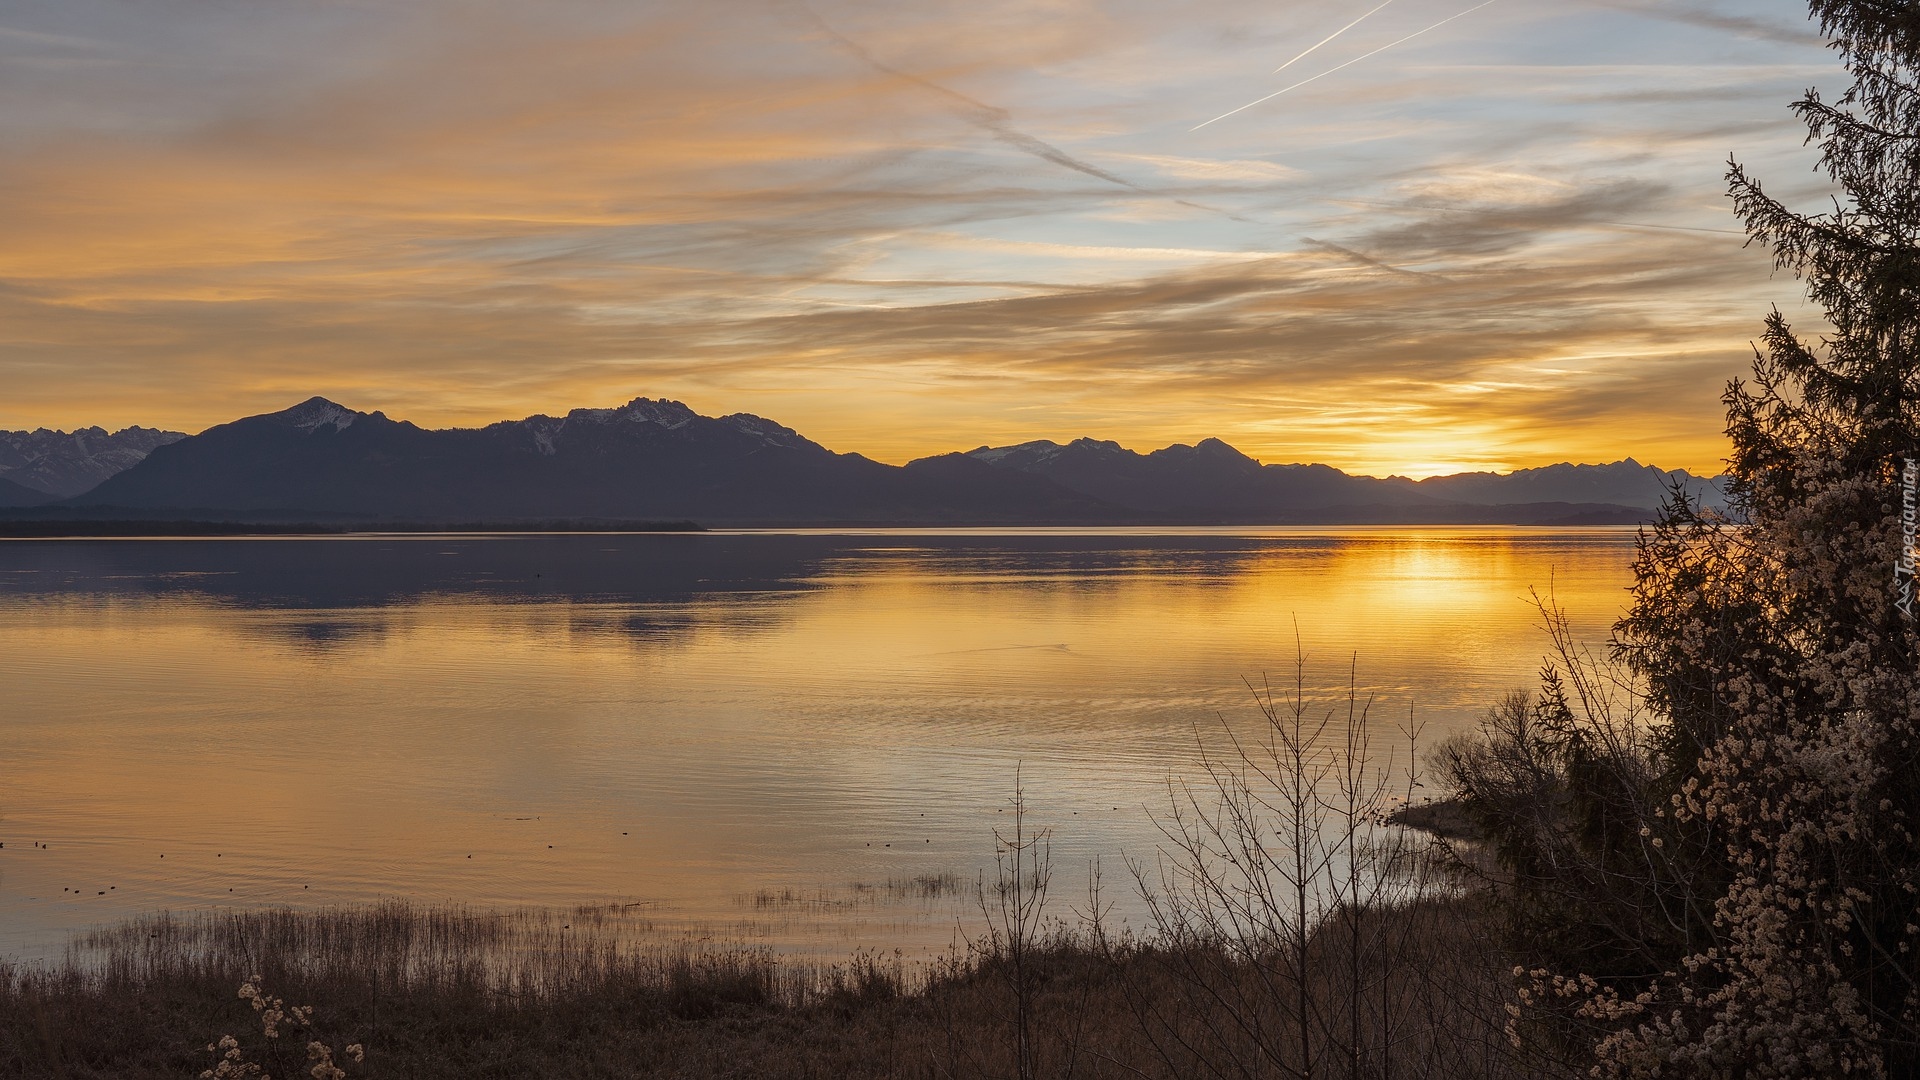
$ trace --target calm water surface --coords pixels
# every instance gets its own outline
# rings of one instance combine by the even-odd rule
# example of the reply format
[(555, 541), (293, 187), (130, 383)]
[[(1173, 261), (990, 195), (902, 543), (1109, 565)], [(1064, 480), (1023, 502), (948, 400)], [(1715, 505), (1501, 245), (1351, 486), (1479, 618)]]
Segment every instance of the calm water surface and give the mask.
[[(969, 907), (966, 896), (874, 905), (857, 886), (987, 868), (1019, 766), (1038, 823), (1052, 828), (1062, 909), (1082, 889), (1089, 857), (1103, 855), (1112, 895), (1119, 855), (1152, 856), (1168, 779), (1195, 774), (1196, 741), (1252, 716), (1245, 680), (1292, 679), (1297, 626), (1312, 692), (1343, 695), (1351, 665), (1382, 737), (1396, 740), (1411, 711), (1429, 742), (1469, 726), (1498, 692), (1530, 682), (1545, 645), (1527, 590), (1551, 588), (1585, 637), (1600, 641), (1624, 602), (1633, 529), (1374, 528), (1224, 530), (1152, 535), (1121, 531), (510, 536), (0, 542), (0, 956), (44, 956), (75, 930), (152, 909), (345, 902), (395, 896), (487, 906), (621, 902), (671, 925), (829, 953), (864, 945), (945, 945)], [(753, 898), (767, 889), (809, 899), (799, 910)]]

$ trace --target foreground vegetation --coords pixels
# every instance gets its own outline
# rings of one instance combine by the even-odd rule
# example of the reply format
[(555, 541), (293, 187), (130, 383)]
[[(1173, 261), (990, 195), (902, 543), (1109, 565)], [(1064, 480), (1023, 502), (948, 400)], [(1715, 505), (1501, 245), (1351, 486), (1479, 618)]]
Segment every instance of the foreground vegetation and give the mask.
[[(264, 912), (140, 920), (86, 939), (63, 968), (0, 972), (0, 1076), (182, 1078), (214, 1068), (223, 1034), (274, 1077), (309, 1073), (308, 1043), (319, 1040), (346, 1075), (381, 1077), (865, 1077), (1538, 1076), (1553, 1063), (1517, 1055), (1504, 1030), (1510, 982), (1485, 903), (1465, 894), (1368, 915), (1358, 958), (1330, 933), (1313, 942), (1307, 986), (1318, 1002), (1303, 1061), (1287, 996), (1266, 993), (1294, 977), (1284, 956), (1236, 955), (1221, 944), (1124, 941), (1058, 924), (1026, 944), (1024, 993), (1005, 940), (923, 968), (880, 957), (827, 966), (760, 951), (666, 942), (621, 945), (598, 910), (497, 915), (393, 904), (322, 912)], [(262, 1013), (235, 992), (257, 974), (260, 994), (312, 1010), (309, 1024), (282, 1018), (276, 1040), (262, 1037)], [(1018, 1028), (1024, 1019), (1031, 1038), (1023, 1068)], [(352, 1045), (364, 1046), (364, 1063), (347, 1056)]]
[(1130, 867), (1152, 921), (1138, 939), (1106, 933), (1097, 894), (1072, 926), (1048, 919), (1046, 834), (1026, 832), (1018, 795), (994, 887), (979, 898), (988, 933), (974, 950), (921, 970), (874, 957), (836, 966), (668, 943), (629, 948), (598, 934), (593, 912), (502, 917), (403, 907), (149, 920), (103, 934), (61, 970), (0, 970), (0, 1071), (29, 1077), (340, 1076), (1251, 1077), (1906, 1077), (1920, 1075), (1920, 627), (1914, 563), (1920, 424), (1920, 10), (1911, 3), (1813, 0), (1810, 6), (1856, 81), (1837, 102), (1796, 102), (1844, 203), (1817, 217), (1792, 214), (1735, 165), (1730, 190), (1752, 236), (1806, 282), (1834, 332), (1808, 344), (1775, 312), (1750, 383), (1728, 387), (1732, 521), (1676, 498), (1640, 546), (1631, 608), (1607, 657), (1582, 653), (1549, 603), (1543, 605), (1555, 649), (1539, 689), (1496, 704), (1480, 734), (1443, 746), (1440, 763), (1462, 802), (1441, 831), (1484, 837), (1492, 862), (1456, 859), (1450, 879), (1380, 819), (1397, 795), (1369, 740), (1365, 704), (1309, 702), (1302, 687), (1260, 698), (1265, 729), (1173, 794), (1159, 860)]
[(1811, 90), (1794, 104), (1835, 193), (1827, 213), (1801, 214), (1776, 201), (1737, 162), (1729, 167), (1729, 194), (1751, 240), (1803, 281), (1827, 322), (1817, 336), (1797, 331), (1778, 309), (1768, 316), (1749, 379), (1726, 388), (1730, 519), (1693, 504), (1679, 490), (1639, 547), (1631, 603), (1606, 656), (1575, 655), (1565, 633), (1539, 693), (1501, 704), (1478, 740), (1450, 747), (1446, 769), (1510, 876), (1514, 937), (1534, 953), (1515, 1004), (1525, 1034), (1588, 1046), (1596, 1078), (1920, 1076), (1920, 616), (1915, 560), (1920, 477), (1920, 5), (1872, 0), (1810, 0), (1810, 10), (1853, 82), (1835, 99)]

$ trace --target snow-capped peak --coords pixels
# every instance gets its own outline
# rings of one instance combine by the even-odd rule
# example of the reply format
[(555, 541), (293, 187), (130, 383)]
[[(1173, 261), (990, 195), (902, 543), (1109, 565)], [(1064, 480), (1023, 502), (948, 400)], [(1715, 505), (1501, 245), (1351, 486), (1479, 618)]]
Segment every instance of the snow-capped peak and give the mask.
[(679, 428), (698, 418), (697, 414), (683, 403), (666, 399), (651, 399), (639, 397), (620, 407), (597, 409), (574, 409), (567, 416), (568, 421), (603, 423), (620, 421), (658, 424), (670, 430)]
[(341, 431), (352, 425), (359, 414), (324, 398), (316, 396), (280, 414), (292, 425), (301, 430), (311, 433), (323, 428), (330, 428), (334, 431)]
[(1019, 444), (1000, 447), (984, 446), (968, 452), (968, 456), (990, 464), (1000, 464), (1010, 458), (1016, 459), (1020, 464), (1029, 465), (1043, 463), (1056, 457), (1068, 448), (1049, 440), (1036, 440)]
[(699, 418), (697, 413), (681, 402), (665, 399), (636, 398), (617, 411), (620, 419), (635, 422), (656, 423), (670, 430), (679, 428)]

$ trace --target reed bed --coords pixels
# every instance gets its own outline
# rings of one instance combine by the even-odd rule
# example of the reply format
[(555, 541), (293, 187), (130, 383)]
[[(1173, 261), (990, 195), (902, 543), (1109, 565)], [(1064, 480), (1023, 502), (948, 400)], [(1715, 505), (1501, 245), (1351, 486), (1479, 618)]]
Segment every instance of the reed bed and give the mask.
[(843, 889), (822, 888), (800, 889), (791, 887), (759, 889), (740, 898), (741, 905), (759, 911), (793, 909), (810, 910), (840, 910), (945, 900), (972, 901), (976, 884), (951, 873), (940, 873), (888, 879), (877, 883), (856, 882)]
[(333, 909), (226, 911), (150, 915), (79, 937), (58, 964), (0, 965), (0, 1076), (197, 1076), (214, 1062), (206, 1046), (221, 1035), (260, 1036), (259, 1024), (235, 991), (245, 982), (314, 1012), (310, 1030), (369, 1047), (367, 1063), (351, 1075), (533, 1076), (551, 1072), (626, 1075), (675, 1043), (647, 1039), (661, 1029), (681, 1032), (714, 1021), (795, 1013), (817, 1005), (899, 997), (932, 977), (927, 966), (866, 953), (833, 963), (786, 955), (767, 947), (654, 932), (644, 916), (616, 906), (498, 912), (391, 902)]
[[(264, 992), (313, 1009), (310, 1027), (284, 1034), (281, 1049), (317, 1040), (336, 1050), (365, 1046), (364, 1062), (335, 1058), (348, 1077), (803, 1077), (864, 1078), (1285, 1076), (1347, 1078), (1356, 1063), (1331, 1051), (1343, 1039), (1394, 1048), (1391, 1061), (1366, 1063), (1365, 1076), (1496, 1077), (1544, 1075), (1511, 1055), (1502, 1026), (1509, 991), (1483, 899), (1460, 894), (1367, 914), (1370, 946), (1353, 966), (1344, 939), (1328, 936), (1313, 948), (1312, 993), (1330, 1007), (1360, 994), (1364, 1031), (1327, 1030), (1301, 1062), (1287, 1041), (1286, 996), (1269, 993), (1275, 980), (1292, 979), (1284, 954), (1248, 955), (1219, 940), (1141, 940), (1056, 920), (1026, 943), (1016, 968), (1004, 937), (991, 935), (929, 964), (865, 952), (832, 963), (651, 930), (644, 911), (614, 907), (496, 912), (396, 903), (315, 911), (210, 912), (146, 917), (80, 937), (60, 963), (0, 968), (0, 1075), (74, 1079), (196, 1077), (216, 1062), (207, 1046), (230, 1034), (258, 1061), (270, 1061), (256, 1014), (235, 990), (256, 975)], [(293, 1054), (272, 1076), (306, 1076), (308, 1063)]]
[[(228, 977), (235, 972), (261, 973), (273, 981), (325, 986), (361, 982), (394, 994), (472, 992), (499, 998), (551, 1000), (611, 986), (660, 987), (727, 981), (753, 984), (752, 1000), (795, 1006), (835, 991), (844, 964), (825, 962), (735, 940), (712, 941), (705, 935), (659, 931), (647, 916), (622, 905), (492, 911), (391, 901), (370, 905), (318, 910), (275, 909), (151, 915), (82, 935), (69, 946), (61, 969), (113, 985)], [(904, 959), (899, 966), (903, 983), (910, 978)]]

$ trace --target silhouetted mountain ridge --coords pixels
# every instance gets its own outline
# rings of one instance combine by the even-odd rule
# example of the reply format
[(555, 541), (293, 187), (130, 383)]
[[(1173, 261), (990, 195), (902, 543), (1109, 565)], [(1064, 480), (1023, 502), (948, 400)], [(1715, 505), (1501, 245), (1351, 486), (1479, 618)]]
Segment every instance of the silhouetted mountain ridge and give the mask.
[(1682, 470), (1667, 472), (1628, 459), (1604, 465), (1561, 464), (1504, 474), (1466, 473), (1415, 480), (1397, 476), (1382, 478), (1352, 475), (1321, 464), (1264, 465), (1215, 438), (1192, 445), (1178, 444), (1141, 455), (1110, 441), (1080, 438), (1064, 445), (1044, 440), (1003, 447), (982, 446), (964, 455), (996, 466), (1049, 478), (1069, 489), (1136, 508), (1180, 515), (1268, 515), (1309, 508), (1397, 506), (1432, 511), (1444, 505), (1515, 506), (1538, 503), (1597, 504), (1653, 511), (1663, 502), (1669, 482), (1679, 482), (1690, 494), (1720, 506), (1725, 500), (1716, 478), (1698, 478)]
[(211, 508), (253, 515), (307, 513), (415, 520), (508, 520), (560, 518), (734, 522), (914, 521), (1026, 521), (1060, 517), (1089, 520), (1118, 519), (1124, 512), (1039, 478), (994, 469), (983, 463), (938, 463), (902, 468), (828, 450), (780, 424), (747, 413), (705, 418), (678, 402), (638, 398), (615, 409), (575, 409), (562, 418), (542, 415), (470, 429), (430, 430), (314, 397), (285, 411), (240, 419), (160, 449), (69, 505), (136, 509)]
[(1421, 491), (1456, 501), (1482, 502), (1497, 498), (1504, 501), (1525, 502), (1547, 498), (1583, 502), (1610, 502), (1654, 508), (1663, 500), (1671, 483), (1677, 482), (1692, 498), (1703, 498), (1714, 506), (1724, 506), (1725, 494), (1720, 477), (1699, 477), (1682, 470), (1664, 470), (1629, 458), (1603, 465), (1562, 463), (1501, 474), (1478, 472), (1433, 477), (1416, 482)]
[(895, 466), (828, 449), (774, 420), (745, 413), (706, 417), (678, 401), (640, 397), (614, 408), (585, 408), (468, 428), (431, 430), (315, 397), (282, 411), (242, 418), (154, 448), (130, 467), (45, 513), (227, 515), (243, 519), (380, 521), (693, 520), (708, 524), (829, 524), (1408, 523), (1517, 523), (1633, 521), (1649, 517), (1668, 476), (1706, 492), (1711, 482), (1626, 461), (1597, 466), (1567, 464), (1506, 474), (1475, 473), (1421, 480), (1356, 476), (1319, 464), (1265, 465), (1216, 438), (1139, 453), (1107, 440), (1041, 441), (934, 456)]

